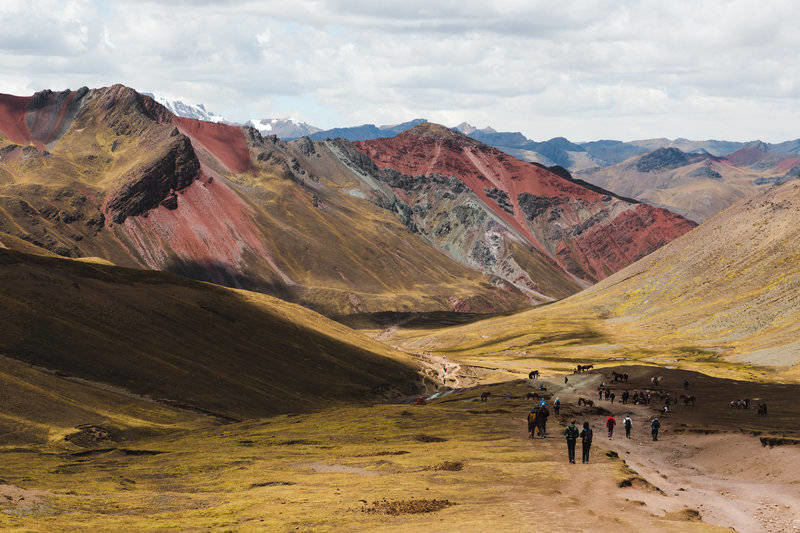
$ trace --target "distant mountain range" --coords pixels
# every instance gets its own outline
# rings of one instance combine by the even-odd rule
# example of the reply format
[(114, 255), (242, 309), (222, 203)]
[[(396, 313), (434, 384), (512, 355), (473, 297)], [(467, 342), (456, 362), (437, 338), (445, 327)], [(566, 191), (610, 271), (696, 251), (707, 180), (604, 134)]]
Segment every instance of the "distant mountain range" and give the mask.
[(245, 124), (256, 128), (263, 135), (275, 135), (282, 140), (293, 140), (305, 136), (309, 136), (317, 132), (321, 131), (321, 129), (312, 125), (294, 120), (289, 118), (267, 118), (263, 119), (252, 119)]

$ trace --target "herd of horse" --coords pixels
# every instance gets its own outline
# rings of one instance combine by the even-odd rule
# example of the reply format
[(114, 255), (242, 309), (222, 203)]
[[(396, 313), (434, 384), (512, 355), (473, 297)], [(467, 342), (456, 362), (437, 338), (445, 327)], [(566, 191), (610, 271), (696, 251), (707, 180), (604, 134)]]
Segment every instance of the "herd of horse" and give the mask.
[[(645, 403), (649, 405), (651, 397), (655, 396), (664, 402), (667, 407), (674, 403), (682, 402), (686, 406), (695, 406), (697, 401), (696, 396), (689, 394), (681, 394), (676, 402), (668, 391), (648, 390), (646, 394), (642, 392), (638, 392), (633, 395), (633, 403)], [(616, 383), (628, 383), (630, 374), (611, 371), (611, 380)], [(730, 407), (738, 409), (749, 409), (751, 399), (730, 401)], [(585, 372), (594, 369), (594, 364), (577, 364), (572, 374)], [(594, 401), (585, 397), (578, 397), (577, 406), (594, 407)], [(660, 387), (663, 382), (663, 376), (652, 376), (649, 383), (654, 387)], [(527, 375), (530, 380), (538, 379), (540, 375), (540, 370), (533, 370)], [(766, 404), (759, 404), (757, 413), (762, 416), (766, 416), (767, 410)], [(527, 393), (527, 399), (540, 400), (541, 396), (535, 392)], [(486, 392), (481, 394), (481, 401), (487, 401), (490, 393)], [(630, 396), (630, 391), (626, 391), (622, 397), (625, 404)], [(601, 384), (600, 391), (602, 400), (602, 392), (609, 389)], [(684, 381), (684, 388), (688, 389), (689, 381)], [(608, 393), (605, 398), (608, 399)]]

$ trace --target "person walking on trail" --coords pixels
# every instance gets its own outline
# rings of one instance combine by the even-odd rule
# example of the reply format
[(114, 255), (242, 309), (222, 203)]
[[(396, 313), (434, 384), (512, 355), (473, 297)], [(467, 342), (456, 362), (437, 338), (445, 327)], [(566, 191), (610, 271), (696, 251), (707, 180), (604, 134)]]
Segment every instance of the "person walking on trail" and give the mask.
[(689, 381), (688, 380), (684, 380), (683, 386), (685, 390), (688, 390), (690, 385)]
[(614, 428), (616, 424), (616, 420), (612, 415), (607, 418), (606, 422), (606, 426), (608, 430), (608, 437), (609, 439), (613, 437), (613, 434)]
[(626, 438), (630, 439), (630, 434), (632, 427), (632, 420), (630, 417), (630, 415), (626, 415), (626, 416), (623, 422), (625, 430)]
[(533, 439), (535, 436), (536, 418), (537, 414), (535, 409), (531, 409), (527, 417), (528, 425), (529, 438)]
[(557, 396), (556, 398), (553, 405), (554, 405), (554, 412), (556, 416), (558, 416), (560, 412), (560, 400)]
[(614, 392), (613, 391), (610, 395), (610, 399), (612, 404), (613, 404), (616, 396)]
[(564, 384), (566, 385), (568, 382), (568, 378), (566, 375), (564, 378)]
[(657, 417), (654, 417), (651, 421), (651, 430), (652, 438), (653, 442), (658, 440), (658, 435), (661, 423)]
[(537, 413), (538, 433), (541, 438), (546, 438), (546, 427), (547, 419), (550, 413), (547, 407), (543, 404), (539, 409)]
[(603, 398), (603, 390), (601, 387), (598, 391), (599, 395), (599, 400), (602, 400)]
[(610, 391), (609, 389), (605, 389), (605, 400), (609, 400), (610, 395)]
[(579, 431), (575, 424), (575, 420), (572, 420), (565, 430), (564, 433), (566, 439), (568, 451), (569, 463), (571, 464), (575, 464), (575, 448), (577, 439), (579, 436)]
[(622, 393), (621, 398), (623, 404), (627, 404), (627, 402), (630, 396), (629, 392), (627, 390)]
[(592, 442), (593, 432), (589, 425), (588, 421), (583, 422), (583, 428), (580, 434), (580, 437), (582, 441), (582, 463), (585, 464), (589, 463), (589, 454)]

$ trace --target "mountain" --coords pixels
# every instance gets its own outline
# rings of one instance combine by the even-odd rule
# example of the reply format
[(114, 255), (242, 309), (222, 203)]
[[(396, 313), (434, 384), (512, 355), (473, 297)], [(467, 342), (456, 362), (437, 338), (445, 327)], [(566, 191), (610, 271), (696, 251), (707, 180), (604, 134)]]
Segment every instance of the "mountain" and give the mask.
[(352, 141), (356, 141), (387, 137), (391, 137), (409, 129), (420, 123), (425, 122), (425, 119), (414, 119), (414, 120), (395, 125), (389, 125), (377, 126), (373, 124), (367, 124), (359, 126), (336, 128), (314, 132), (307, 136), (313, 140), (318, 140), (335, 139), (340, 138)]
[(119, 84), (108, 88), (60, 92), (43, 91), (29, 98), (0, 95), (0, 230), (60, 255), (70, 257), (100, 257), (122, 266), (163, 270), (210, 282), (269, 293), (332, 315), (362, 312), (464, 310), (487, 313), (523, 307), (529, 299), (503, 279), (486, 275), (444, 253), (406, 225), (392, 194), (375, 202), (368, 199), (362, 177), (340, 159), (336, 146), (304, 140), (286, 143), (274, 137), (262, 137), (257, 130), (175, 116), (151, 98)]
[(797, 379), (800, 374), (800, 260), (800, 182), (789, 182), (738, 202), (692, 231), (595, 285), (567, 299), (548, 306), (469, 324), (392, 340), (413, 350), (434, 352), (445, 348), (448, 356), (483, 360), (511, 361), (526, 368), (548, 368), (565, 370), (585, 362), (619, 364), (619, 360), (694, 369), (710, 374), (760, 379)]
[[(450, 311), (479, 313), (505, 311), (562, 298), (610, 274), (692, 228), (691, 223), (664, 210), (638, 204), (573, 179), (567, 172), (522, 162), (450, 129), (423, 123), (396, 136), (353, 144), (343, 139), (315, 142), (305, 137), (288, 143), (250, 128), (178, 117), (149, 97), (121, 85), (101, 89), (38, 93), (31, 97), (0, 96), (0, 224), (0, 230), (64, 257), (100, 257), (120, 266), (164, 270), (197, 279), (274, 295), (336, 317), (353, 313)], [(387, 133), (407, 125), (380, 127)]]
[(757, 193), (772, 185), (795, 179), (790, 170), (800, 163), (800, 159), (791, 154), (779, 154), (767, 152), (768, 147), (762, 143), (751, 143), (724, 157), (717, 157), (704, 151), (688, 153), (674, 147), (666, 147), (635, 156), (623, 162), (612, 166), (587, 169), (577, 173), (578, 177), (596, 185), (654, 205), (665, 207), (698, 222), (702, 222), (744, 197)]
[(155, 94), (146, 92), (141, 94), (151, 97), (172, 113), (177, 116), (212, 122), (225, 122), (224, 117), (206, 109), (204, 104), (188, 104), (176, 99), (171, 99)]
[[(514, 238), (522, 240), (552, 272), (552, 262), (560, 270), (586, 283), (602, 279), (691, 229), (694, 224), (670, 212), (623, 198), (573, 179), (564, 169), (551, 169), (519, 160), (454, 130), (425, 122), (395, 137), (357, 142), (355, 147), (391, 178), (393, 172), (417, 177), (412, 182), (392, 181), (393, 187), (399, 189), (425, 224), (436, 225), (446, 239), (461, 216), (455, 208), (440, 201), (448, 198), (447, 191), (426, 187), (429, 181), (446, 181), (448, 177), (454, 177), (483, 204), (490, 208), (497, 234), (487, 250), (472, 248), (473, 258), (477, 252), (483, 265), (497, 264), (499, 250), (516, 261), (507, 267), (519, 272), (514, 252)], [(541, 293), (541, 286), (534, 276), (525, 281)], [(453, 245), (464, 242), (459, 238)]]
[(291, 140), (310, 135), (323, 130), (303, 122), (296, 121), (292, 119), (286, 119), (268, 118), (266, 119), (253, 119), (247, 122), (246, 125), (255, 128), (263, 135), (276, 135), (279, 139), (286, 140)]
[[(52, 256), (44, 251), (36, 255), (15, 250), (20, 240), (0, 233), (0, 319), (0, 352), (4, 361), (4, 373), (0, 377), (4, 392), (19, 391), (25, 402), (7, 402), (0, 432), (5, 436), (12, 427), (37, 436), (36, 441), (48, 440), (43, 423), (62, 427), (61, 435), (82, 423), (107, 423), (136, 430), (138, 416), (143, 427), (168, 429), (169, 419), (197, 418), (200, 412), (222, 419), (258, 417), (284, 412), (308, 411), (328, 406), (384, 397), (392, 392), (410, 394), (422, 383), (410, 358), (305, 308), (268, 296), (189, 280), (168, 273), (121, 268), (95, 260), (75, 260)], [(73, 404), (32, 384), (72, 389), (70, 395), (93, 403)]]

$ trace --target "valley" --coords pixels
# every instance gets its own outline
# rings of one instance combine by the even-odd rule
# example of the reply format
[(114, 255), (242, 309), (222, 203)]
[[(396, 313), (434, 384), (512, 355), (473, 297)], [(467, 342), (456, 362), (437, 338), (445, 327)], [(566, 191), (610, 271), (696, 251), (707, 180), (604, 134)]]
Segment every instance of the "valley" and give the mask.
[[(790, 146), (658, 140), (586, 146), (559, 139), (531, 146), (553, 157), (542, 164), (493, 147), (512, 138), (463, 124), (456, 130), (422, 120), (340, 132), (351, 140), (305, 125), (308, 135), (286, 142), (268, 131), (295, 131), (293, 123), (264, 120), (236, 126), (205, 110), (115, 86), (0, 98), (0, 457), (0, 527), (18, 530), (265, 530), (274, 531), (461, 530), (766, 531), (800, 530), (797, 470), (800, 295), (800, 189)], [(568, 464), (563, 429), (573, 419), (595, 427), (591, 463)], [(540, 397), (562, 409), (550, 417), (548, 438), (528, 439), (525, 418)], [(654, 389), (653, 404), (632, 406), (596, 399), (601, 382), (620, 392)], [(632, 413), (636, 430), (632, 440), (604, 437), (605, 418)], [(591, 150), (622, 161), (579, 170), (574, 156)], [(662, 412), (666, 394), (672, 399), (658, 443), (648, 439), (649, 420)], [(611, 383), (615, 372), (629, 374), (630, 381)], [(745, 410), (730, 407), (744, 398), (754, 404)], [(673, 402), (691, 392), (696, 405)], [(756, 415), (761, 402), (769, 406), (768, 416)]]

